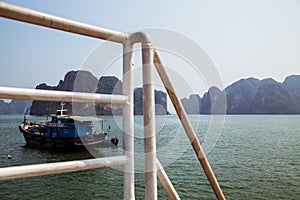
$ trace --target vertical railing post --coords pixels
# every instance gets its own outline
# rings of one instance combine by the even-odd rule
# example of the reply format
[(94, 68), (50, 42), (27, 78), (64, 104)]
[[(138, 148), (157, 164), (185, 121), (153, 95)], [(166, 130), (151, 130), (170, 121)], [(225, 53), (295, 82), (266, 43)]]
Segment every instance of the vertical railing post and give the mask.
[(123, 149), (124, 153), (128, 158), (128, 162), (124, 166), (124, 172), (123, 187), (124, 199), (135, 199), (134, 188), (134, 130), (133, 123), (134, 125), (133, 94), (133, 72), (132, 68), (133, 64), (133, 52), (132, 54), (133, 45), (127, 40), (123, 45), (123, 94), (129, 97), (128, 103), (123, 106), (123, 115), (122, 119), (123, 125)]
[(155, 126), (155, 109), (153, 77), (154, 66), (153, 63), (153, 49), (151, 43), (147, 42), (142, 42), (142, 51), (143, 73), (143, 103), (144, 125), (144, 142), (145, 164), (145, 183), (146, 181), (145, 190), (146, 194), (145, 196), (147, 200), (153, 200), (157, 199), (157, 182), (156, 159), (156, 149)]

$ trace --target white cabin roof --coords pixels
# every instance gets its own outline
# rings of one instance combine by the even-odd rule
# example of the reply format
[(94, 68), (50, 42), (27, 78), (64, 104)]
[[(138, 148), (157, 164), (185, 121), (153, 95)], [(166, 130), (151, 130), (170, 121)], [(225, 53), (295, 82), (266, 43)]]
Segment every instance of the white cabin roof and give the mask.
[(83, 122), (94, 121), (101, 121), (105, 120), (105, 119), (94, 117), (90, 117), (76, 116), (72, 116), (69, 118), (71, 118), (75, 121)]

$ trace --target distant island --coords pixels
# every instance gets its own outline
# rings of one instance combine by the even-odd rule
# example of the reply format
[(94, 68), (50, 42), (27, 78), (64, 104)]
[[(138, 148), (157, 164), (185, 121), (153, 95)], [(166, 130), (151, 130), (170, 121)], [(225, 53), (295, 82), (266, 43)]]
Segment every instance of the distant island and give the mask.
[[(185, 109), (188, 114), (217, 114), (221, 113), (232, 114), (300, 114), (300, 75), (292, 75), (285, 78), (285, 80), (281, 83), (270, 78), (262, 80), (260, 80), (253, 78), (242, 79), (233, 83), (222, 91), (216, 87), (212, 87), (204, 94), (202, 98), (197, 94), (190, 95), (190, 97), (181, 99), (181, 101)], [(215, 108), (211, 107), (213, 100), (215, 104)]]
[[(201, 98), (199, 94), (193, 94), (186, 98), (181, 99), (182, 104), (188, 114), (276, 114), (300, 114), (300, 75), (292, 75), (285, 78), (285, 80), (281, 83), (270, 78), (261, 80), (254, 78), (241, 79), (226, 87), (223, 91), (216, 87), (211, 87)], [(74, 87), (75, 81), (83, 81), (84, 84), (78, 89), (80, 92), (92, 92), (104, 94), (122, 94), (122, 81), (113, 76), (103, 76), (98, 79), (91, 73), (87, 71), (79, 70), (81, 71), (70, 71), (66, 73), (64, 80), (60, 80), (57, 86), (49, 86), (44, 83), (37, 85), (36, 89), (68, 91), (73, 91)], [(0, 99), (0, 114), (20, 114), (30, 111), (30, 115), (48, 115), (54, 112), (60, 107), (60, 102), (51, 102), (33, 101), (31, 106), (31, 101), (12, 100), (9, 104)], [(90, 104), (78, 103), (74, 104), (66, 103), (66, 108), (72, 113), (72, 107), (81, 112), (76, 114), (87, 115), (93, 114), (102, 115), (121, 114), (121, 105), (100, 104), (94, 105)], [(155, 90), (155, 94), (156, 114), (170, 114), (167, 110), (167, 96), (165, 92)], [(134, 113), (138, 115), (143, 114), (142, 87), (134, 89)]]
[[(57, 86), (50, 86), (45, 83), (42, 83), (36, 86), (36, 89), (66, 91), (88, 92), (106, 94), (122, 94), (122, 81), (113, 76), (103, 76), (98, 79), (91, 73), (83, 70), (77, 71), (70, 71), (66, 73), (63, 80), (60, 80)], [(6, 103), (2, 100), (0, 100), (0, 114), (23, 114), (25, 111), (31, 115), (36, 115), (40, 116), (54, 114), (60, 107), (60, 102), (36, 101), (32, 101), (13, 100), (9, 103)], [(65, 103), (65, 107), (69, 113), (80, 115), (102, 115), (121, 114), (122, 110), (121, 105), (100, 104), (76, 103)], [(155, 90), (155, 113), (159, 115), (168, 114), (167, 107), (167, 96), (164, 92)], [(142, 88), (135, 88), (134, 93), (134, 113), (138, 115), (144, 114), (143, 113)]]
[(25, 112), (28, 112), (32, 103), (32, 101), (28, 100), (12, 100), (12, 101), (8, 103), (3, 100), (0, 100), (0, 114), (21, 114)]

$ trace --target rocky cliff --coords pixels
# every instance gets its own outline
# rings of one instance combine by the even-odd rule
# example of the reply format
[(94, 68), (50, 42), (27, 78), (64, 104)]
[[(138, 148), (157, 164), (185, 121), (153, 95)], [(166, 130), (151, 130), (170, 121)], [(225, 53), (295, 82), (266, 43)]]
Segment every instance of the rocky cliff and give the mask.
[[(57, 86), (48, 86), (47, 84), (43, 83), (35, 87), (37, 89), (53, 90), (68, 91), (85, 92), (107, 94), (122, 94), (122, 82), (117, 78), (113, 76), (103, 76), (98, 79), (92, 74), (87, 71), (70, 71), (65, 75), (64, 80), (61, 80)], [(67, 108), (69, 113), (80, 115), (102, 115), (121, 114), (122, 110), (120, 105), (103, 104), (99, 104), (73, 103), (66, 103), (64, 108)], [(35, 115), (48, 115), (55, 112), (60, 106), (60, 102), (55, 102), (33, 101), (31, 108), (30, 114)], [(165, 93), (161, 91), (155, 91), (156, 114), (167, 114), (167, 97)], [(142, 89), (136, 88), (134, 94), (134, 102), (136, 103), (134, 109), (135, 114), (143, 114), (142, 101)]]
[(12, 100), (11, 102), (7, 103), (2, 100), (0, 100), (0, 114), (18, 114), (29, 113), (29, 111), (32, 101), (22, 100)]
[(192, 95), (188, 98), (181, 99), (181, 101), (187, 113), (192, 114), (233, 114), (300, 114), (300, 75), (293, 75), (286, 78), (284, 82), (280, 83), (270, 78), (262, 80), (260, 80), (253, 78), (242, 79), (234, 83), (227, 87), (222, 91), (215, 87), (211, 87), (208, 92), (204, 94), (202, 98), (198, 95)]

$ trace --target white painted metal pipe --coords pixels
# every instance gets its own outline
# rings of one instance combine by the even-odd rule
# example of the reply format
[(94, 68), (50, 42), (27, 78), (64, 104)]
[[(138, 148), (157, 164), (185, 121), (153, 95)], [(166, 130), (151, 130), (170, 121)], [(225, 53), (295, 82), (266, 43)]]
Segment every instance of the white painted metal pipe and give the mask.
[(133, 89), (134, 91), (133, 84), (133, 45), (129, 43), (131, 42), (127, 42), (123, 44), (123, 95), (129, 96), (128, 103), (123, 106), (123, 152), (127, 156), (128, 160), (127, 164), (124, 165), (123, 191), (124, 199), (135, 199), (134, 182), (134, 111), (133, 104), (134, 106), (133, 97)]
[(153, 64), (153, 51), (152, 44), (148, 41), (142, 41), (142, 51), (143, 73), (143, 103), (144, 125), (144, 142), (145, 164), (145, 180), (146, 184), (145, 188), (146, 196), (146, 200), (153, 200), (157, 199), (157, 180), (156, 157), (156, 146), (155, 123), (155, 108), (153, 72), (154, 67)]
[(181, 102), (176, 94), (175, 90), (163, 66), (163, 64), (157, 51), (155, 49), (154, 51), (154, 63), (167, 92), (173, 104), (179, 118), (191, 143), (198, 159), (206, 175), (215, 194), (217, 198), (221, 200), (225, 199), (225, 197), (213, 172), (207, 159), (195, 132), (181, 103)]
[(180, 198), (172, 183), (169, 178), (164, 169), (159, 160), (158, 159), (156, 160), (157, 164), (157, 175), (163, 187), (171, 200), (176, 200), (180, 199)]
[[(156, 51), (153, 58), (153, 51), (147, 35), (143, 33), (135, 33), (131, 40), (132, 44), (138, 42), (142, 42), (143, 48), (143, 76), (144, 84), (143, 88), (144, 96), (144, 114), (145, 136), (145, 151), (146, 157), (145, 161), (146, 167), (146, 199), (157, 199), (157, 190), (155, 158), (156, 158), (155, 129), (154, 91), (153, 84), (149, 84), (153, 78), (151, 66), (153, 59), (157, 70), (163, 82), (173, 104), (185, 130), (191, 142), (195, 152), (214, 191), (218, 199), (225, 199), (225, 198), (215, 177), (208, 162), (197, 137), (178, 98), (165, 70), (162, 65), (162, 61)], [(125, 43), (127, 38), (127, 34), (97, 27), (65, 19), (9, 4), (0, 2), (0, 16), (38, 25), (88, 36), (120, 43)], [(127, 96), (115, 95), (109, 95), (91, 94), (42, 90), (41, 91), (28, 89), (14, 88), (0, 87), (0, 98), (27, 99), (31, 100), (77, 102), (108, 103), (127, 103)], [(6, 168), (0, 170), (0, 178), (4, 172), (17, 178), (40, 175), (51, 174), (47, 167), (50, 164), (41, 164), (42, 167), (46, 166), (46, 169), (39, 166), (33, 172), (31, 167), (25, 166)], [(61, 165), (55, 166), (50, 165), (50, 168), (54, 166), (56, 172), (58, 173), (81, 169), (91, 169), (88, 167), (86, 168), (87, 161), (85, 164), (81, 163), (74, 163), (70, 166)], [(16, 177), (15, 171), (9, 171), (12, 169), (19, 170), (20, 177)], [(22, 174), (23, 169), (28, 172)], [(80, 162), (78, 161), (69, 161), (72, 162)], [(74, 170), (73, 165), (76, 166)]]
[(20, 178), (39, 176), (44, 175), (57, 174), (62, 173), (79, 171), (91, 169), (101, 168), (110, 166), (114, 166), (123, 165), (127, 163), (127, 157), (122, 155), (122, 156), (109, 157), (103, 158), (90, 159), (78, 161), (71, 161), (51, 163), (42, 164), (38, 164), (23, 166), (16, 166), (12, 167), (0, 168), (0, 180), (8, 180)]
[(128, 103), (128, 97), (123, 95), (112, 95), (92, 93), (75, 92), (61, 91), (48, 90), (32, 89), (21, 88), (7, 87), (0, 87), (0, 98), (9, 99), (33, 100), (46, 101), (69, 102), (73, 102), (96, 103), (105, 103), (124, 104)]
[(125, 33), (110, 30), (90, 25), (85, 24), (51, 15), (29, 9), (13, 5), (6, 3), (0, 2), (0, 16), (12, 19), (29, 23), (47, 27), (60, 30), (74, 33), (101, 39), (108, 40), (119, 43), (123, 43), (127, 37)]

